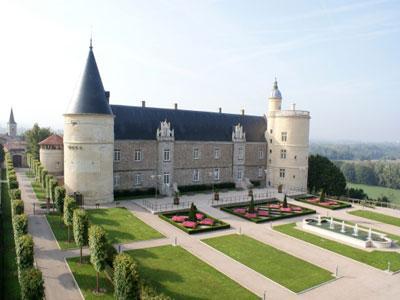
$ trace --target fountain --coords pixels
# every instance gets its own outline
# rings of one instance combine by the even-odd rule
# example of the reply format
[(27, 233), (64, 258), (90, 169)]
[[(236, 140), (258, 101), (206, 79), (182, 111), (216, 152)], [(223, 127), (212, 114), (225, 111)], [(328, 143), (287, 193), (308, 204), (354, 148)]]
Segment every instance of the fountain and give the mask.
[(356, 236), (357, 238), (358, 234), (358, 224), (354, 224), (356, 225), (353, 227), (353, 236)]
[(320, 216), (303, 219), (302, 226), (304, 230), (310, 231), (326, 237), (345, 242), (356, 246), (365, 248), (369, 247), (382, 248), (391, 248), (394, 243), (384, 233), (372, 231), (372, 228), (367, 229), (361, 228), (357, 224), (353, 225), (347, 224), (343, 221), (335, 221), (332, 217), (328, 218), (323, 218)]

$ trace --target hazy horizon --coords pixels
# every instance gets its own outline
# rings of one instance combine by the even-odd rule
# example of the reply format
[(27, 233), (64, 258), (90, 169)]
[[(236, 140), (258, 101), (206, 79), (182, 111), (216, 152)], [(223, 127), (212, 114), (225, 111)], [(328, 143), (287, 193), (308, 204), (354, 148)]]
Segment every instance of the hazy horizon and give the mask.
[(220, 106), (225, 113), (239, 113), (244, 107), (246, 114), (263, 115), (267, 110), (267, 99), (276, 75), (283, 98), (283, 107), (288, 109), (294, 101), (298, 109), (312, 112), (310, 140), (378, 142), (400, 142), (400, 136), (400, 91), (396, 88), (400, 78), (400, 2), (385, 0), (357, 1), (275, 1), (237, 1), (86, 1), (0, 1), (0, 31), (3, 41), (0, 51), (0, 75), (2, 103), (0, 127), (5, 127), (12, 105), (16, 121), (20, 127), (30, 128), (36, 122), (43, 126), (62, 131), (63, 124), (62, 115), (73, 95), (87, 56), (91, 30), (93, 34), (94, 51), (105, 89), (111, 91), (111, 104), (138, 105), (145, 99), (147, 106), (173, 108), (175, 101), (181, 109), (217, 111)]

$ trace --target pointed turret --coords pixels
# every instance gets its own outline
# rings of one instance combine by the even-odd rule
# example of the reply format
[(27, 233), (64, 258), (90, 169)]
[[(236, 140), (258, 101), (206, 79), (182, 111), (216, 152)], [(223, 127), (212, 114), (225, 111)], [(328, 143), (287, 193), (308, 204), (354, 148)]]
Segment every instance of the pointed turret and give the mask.
[(282, 98), (281, 92), (280, 91), (278, 87), (277, 79), (275, 78), (273, 85), (273, 88), (270, 95), (268, 105), (268, 110), (269, 114), (274, 113), (272, 112), (277, 111), (281, 110)]
[(101, 114), (112, 115), (112, 111), (108, 102), (100, 75), (93, 52), (92, 42), (90, 42), (89, 52), (84, 71), (78, 88), (75, 96), (70, 103), (68, 108), (66, 114)]
[(9, 118), (9, 122), (7, 123), (12, 124), (16, 124), (14, 117), (13, 110), (11, 107), (10, 117)]
[(275, 77), (274, 85), (273, 83), (273, 88), (271, 92), (270, 98), (278, 99), (282, 99), (281, 93), (278, 87), (277, 79)]

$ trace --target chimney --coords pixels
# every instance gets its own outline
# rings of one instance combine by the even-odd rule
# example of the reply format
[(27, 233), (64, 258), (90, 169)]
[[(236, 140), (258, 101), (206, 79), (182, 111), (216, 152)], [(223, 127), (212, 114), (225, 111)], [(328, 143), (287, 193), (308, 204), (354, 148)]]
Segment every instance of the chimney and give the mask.
[(110, 95), (110, 91), (105, 91), (105, 95), (107, 102), (108, 103), (109, 103)]
[(245, 115), (245, 110), (243, 109), (241, 109), (241, 115)]
[(142, 100), (142, 106), (143, 108), (146, 107), (146, 101)]
[(295, 111), (296, 109), (296, 103), (293, 103), (292, 106), (292, 110)]
[(219, 113), (222, 113), (222, 109), (223, 108), (219, 107)]
[(174, 103), (174, 107), (176, 111), (178, 108), (178, 103)]

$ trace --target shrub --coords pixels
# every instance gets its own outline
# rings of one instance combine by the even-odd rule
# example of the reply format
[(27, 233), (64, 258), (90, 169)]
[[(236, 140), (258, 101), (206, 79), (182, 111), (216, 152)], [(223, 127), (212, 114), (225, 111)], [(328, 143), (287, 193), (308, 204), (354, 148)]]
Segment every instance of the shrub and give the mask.
[(115, 198), (122, 197), (126, 197), (133, 196), (131, 197), (141, 196), (145, 196), (150, 195), (150, 196), (155, 194), (155, 188), (145, 188), (141, 189), (125, 190), (115, 190), (114, 192), (114, 196)]
[(21, 199), (21, 190), (19, 189), (11, 189), (9, 193), (10, 193), (10, 196), (12, 200)]
[(193, 222), (196, 222), (196, 215), (197, 209), (193, 202), (191, 204), (190, 210), (188, 215), (188, 219)]
[(12, 200), (12, 206), (13, 214), (15, 215), (19, 215), (23, 213), (24, 213), (24, 202), (21, 200)]
[(325, 200), (325, 190), (323, 189), (320, 195), (320, 202), (324, 202)]
[(61, 186), (57, 186), (55, 189), (55, 205), (58, 212), (62, 215), (64, 211), (64, 200), (66, 193), (66, 192), (65, 188)]
[(12, 178), (10, 179), (9, 180), (9, 188), (12, 189), (17, 189), (19, 188), (19, 184), (17, 180), (13, 178)]
[(255, 208), (254, 197), (252, 193), (251, 197), (248, 211), (250, 213), (255, 213)]
[(114, 287), (114, 298), (120, 300), (139, 299), (139, 277), (136, 263), (133, 261), (132, 257), (125, 253), (121, 253), (116, 256), (114, 262), (114, 275), (113, 279)]
[(73, 212), (76, 207), (76, 202), (72, 197), (68, 196), (66, 196), (64, 202), (64, 224), (67, 226), (68, 230), (68, 242), (70, 242), (70, 228), (73, 224)]
[(285, 193), (283, 203), (283, 208), (287, 208), (288, 206), (287, 200), (287, 196)]
[(107, 248), (107, 242), (106, 233), (103, 228), (97, 225), (91, 225), (89, 231), (89, 243), (90, 257), (90, 261), (96, 271), (96, 291), (99, 292), (99, 272), (102, 272), (105, 268), (106, 264)]
[(19, 271), (21, 271), (32, 267), (33, 266), (34, 256), (34, 245), (33, 240), (31, 235), (22, 235), (17, 239), (16, 244), (17, 264), (18, 262)]
[(106, 262), (111, 268), (113, 265), (113, 263), (115, 258), (118, 253), (114, 246), (109, 243), (108, 243), (106, 247)]
[(34, 268), (30, 268), (21, 272), (20, 280), (21, 290), (21, 298), (24, 300), (42, 300), (44, 297), (44, 282), (42, 276), (42, 274), (40, 270)]
[(141, 279), (140, 286), (140, 299), (143, 300), (172, 300), (172, 298), (161, 293), (159, 293), (148, 283), (142, 280)]
[(78, 247), (80, 247), (80, 263), (82, 263), (82, 247), (88, 244), (88, 240), (89, 218), (87, 213), (85, 210), (81, 209), (75, 209), (73, 213), (73, 233), (75, 242)]
[[(211, 184), (199, 184), (197, 185), (193, 185), (179, 186), (178, 188), (180, 192), (194, 192), (199, 191), (212, 190), (212, 186), (213, 187)], [(230, 182), (224, 182), (226, 183), (222, 183), (214, 184), (214, 185), (214, 189), (231, 189), (235, 188), (235, 184)]]
[(13, 222), (14, 234), (15, 238), (16, 238), (25, 234), (27, 234), (28, 226), (28, 219), (26, 214), (22, 214), (18, 215), (14, 215), (13, 218)]

